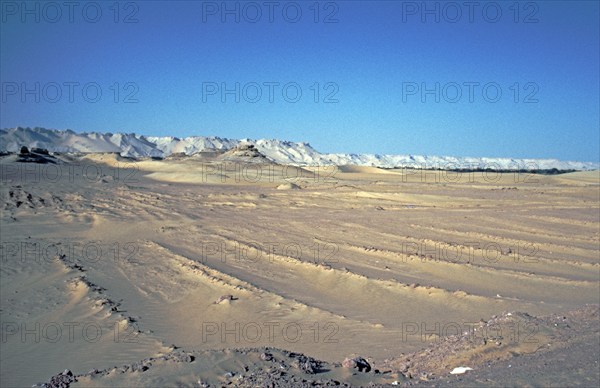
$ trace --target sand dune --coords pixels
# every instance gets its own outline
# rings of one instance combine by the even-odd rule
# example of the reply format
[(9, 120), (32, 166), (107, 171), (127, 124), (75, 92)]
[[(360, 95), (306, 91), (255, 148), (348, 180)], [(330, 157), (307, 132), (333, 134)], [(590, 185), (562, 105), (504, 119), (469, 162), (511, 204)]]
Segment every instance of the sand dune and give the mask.
[[(79, 378), (72, 386), (131, 385), (198, 385), (198, 379), (225, 385), (225, 373), (243, 374), (244, 365), (256, 368), (256, 376), (276, 365), (259, 358), (266, 348), (285, 349), (322, 360), (330, 371), (315, 376), (333, 384), (333, 380), (359, 385), (408, 380), (402, 354), (420, 354), (452, 334), (511, 311), (539, 316), (560, 313), (600, 301), (598, 173), (593, 171), (555, 176), (500, 174), (489, 175), (383, 170), (369, 167), (301, 168), (207, 157), (134, 161), (112, 154), (61, 155), (54, 166), (18, 163), (10, 155), (1, 159), (2, 252), (0, 316), (2, 323), (1, 386), (30, 386), (68, 368)], [(516, 339), (511, 347), (463, 349), (453, 357), (423, 358), (411, 373), (439, 374), (464, 362), (480, 363), (535, 349)], [(360, 355), (386, 374), (354, 374), (339, 364), (348, 356)], [(304, 381), (303, 369), (282, 361), (282, 369)], [(280, 350), (272, 350), (280, 360), (304, 363)], [(553, 340), (547, 332), (534, 333), (540, 344)], [(122, 364), (135, 372), (119, 373)], [(101, 333), (98, 339), (90, 337), (98, 327)], [(252, 384), (242, 378), (236, 385)], [(184, 354), (195, 354), (191, 362)]]

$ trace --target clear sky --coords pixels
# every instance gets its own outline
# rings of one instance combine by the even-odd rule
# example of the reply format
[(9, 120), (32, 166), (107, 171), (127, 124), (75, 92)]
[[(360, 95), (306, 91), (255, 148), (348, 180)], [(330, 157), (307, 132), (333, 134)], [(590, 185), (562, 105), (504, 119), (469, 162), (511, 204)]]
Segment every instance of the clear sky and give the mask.
[(133, 132), (148, 135), (245, 137), (306, 141), (322, 152), (552, 158), (598, 162), (600, 158), (599, 1), (470, 2), (352, 1), (317, 2), (261, 1), (252, 2), (192, 1), (137, 1), (116, 3), (112, 1), (2, 2), (0, 69), (2, 85), (0, 127), (29, 126), (104, 132)]

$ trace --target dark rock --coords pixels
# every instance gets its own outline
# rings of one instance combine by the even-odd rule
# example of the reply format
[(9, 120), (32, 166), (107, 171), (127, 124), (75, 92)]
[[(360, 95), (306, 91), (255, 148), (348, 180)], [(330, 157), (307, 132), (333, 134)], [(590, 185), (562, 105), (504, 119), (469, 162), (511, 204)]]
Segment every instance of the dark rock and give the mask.
[(70, 370), (66, 369), (65, 371), (50, 378), (49, 382), (42, 385), (48, 388), (69, 388), (70, 384), (77, 381)]
[(310, 357), (300, 354), (290, 353), (289, 356), (295, 359), (291, 362), (291, 366), (304, 372), (308, 374), (314, 374), (318, 373), (321, 367), (321, 362), (314, 359)]
[(39, 148), (32, 148), (31, 152), (34, 153), (46, 155), (49, 155), (49, 151), (47, 149)]
[(45, 149), (46, 153), (33, 153), (28, 151), (27, 147), (23, 147), (19, 155), (18, 154), (17, 162), (26, 163), (32, 163), (45, 164), (49, 163), (56, 164), (56, 158), (48, 154)]
[(173, 359), (178, 362), (183, 362), (190, 363), (194, 361), (195, 360), (195, 356), (185, 353), (179, 353), (175, 355), (174, 355)]
[(360, 357), (356, 357), (354, 358), (345, 358), (343, 362), (342, 361), (342, 366), (349, 369), (358, 369), (359, 372), (368, 372), (372, 369), (370, 365), (364, 358)]

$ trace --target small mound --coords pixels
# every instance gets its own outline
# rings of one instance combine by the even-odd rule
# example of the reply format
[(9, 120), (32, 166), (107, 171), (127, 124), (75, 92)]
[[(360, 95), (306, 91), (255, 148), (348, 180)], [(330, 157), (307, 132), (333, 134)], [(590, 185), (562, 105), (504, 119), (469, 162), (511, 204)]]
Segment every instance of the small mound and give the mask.
[(231, 161), (235, 161), (255, 163), (272, 163), (266, 156), (259, 152), (257, 148), (252, 144), (241, 144), (227, 151), (220, 156), (221, 159)]

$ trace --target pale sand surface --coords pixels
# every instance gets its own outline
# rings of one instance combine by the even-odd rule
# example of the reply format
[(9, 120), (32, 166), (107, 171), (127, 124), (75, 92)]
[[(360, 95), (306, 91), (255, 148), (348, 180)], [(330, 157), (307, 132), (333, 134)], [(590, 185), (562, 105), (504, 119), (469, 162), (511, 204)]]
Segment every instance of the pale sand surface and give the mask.
[[(565, 312), (600, 300), (600, 178), (597, 171), (548, 176), (521, 174), (426, 172), (348, 166), (308, 168), (236, 163), (196, 157), (161, 161), (127, 161), (108, 153), (79, 157), (64, 156), (56, 169), (47, 165), (14, 163), (14, 156), (2, 157), (1, 216), (2, 264), (0, 268), (2, 340), (0, 386), (32, 386), (67, 368), (80, 375), (171, 353), (172, 345), (197, 354), (194, 363), (177, 363), (150, 371), (79, 379), (82, 385), (190, 385), (251, 363), (260, 354), (202, 353), (207, 350), (272, 347), (300, 353), (335, 364), (349, 355), (361, 355), (374, 366), (397, 368), (401, 355), (419, 351), (449, 334), (471, 330), (472, 324), (508, 312), (523, 312), (538, 316)], [(325, 375), (358, 385), (404, 378), (400, 375), (368, 378), (342, 370)], [(516, 351), (533, 352), (536, 348), (519, 342), (510, 349), (504, 349), (498, 359)], [(232, 295), (234, 300), (214, 304), (223, 295)], [(57, 246), (67, 255), (57, 259)], [(550, 337), (536, 332), (542, 342)]]

